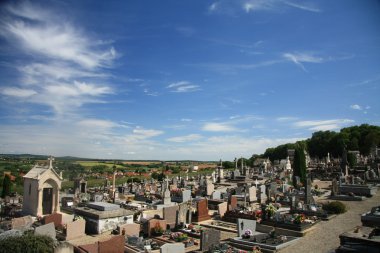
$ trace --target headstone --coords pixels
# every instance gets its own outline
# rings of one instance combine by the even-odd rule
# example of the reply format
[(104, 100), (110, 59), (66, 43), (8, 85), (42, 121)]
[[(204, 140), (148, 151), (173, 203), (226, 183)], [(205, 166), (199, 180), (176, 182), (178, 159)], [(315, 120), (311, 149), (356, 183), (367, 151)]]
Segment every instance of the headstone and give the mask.
[(83, 218), (83, 220), (77, 220), (73, 222), (69, 223), (66, 224), (66, 241), (78, 238), (82, 236), (85, 236), (85, 228), (86, 222)]
[(214, 191), (211, 195), (211, 199), (221, 199), (221, 192), (219, 191)]
[(43, 222), (45, 224), (47, 224), (53, 222), (55, 226), (56, 227), (60, 226), (62, 222), (62, 214), (60, 213), (53, 213), (55, 214), (48, 215), (44, 217)]
[(185, 253), (185, 246), (184, 244), (180, 242), (181, 243), (167, 243), (161, 246), (160, 251), (160, 253)]
[(231, 211), (236, 209), (237, 207), (237, 197), (232, 195), (229, 197), (228, 208)]
[(209, 196), (213, 193), (214, 189), (214, 184), (210, 181), (207, 180), (206, 191), (206, 195)]
[(257, 195), (256, 188), (257, 187), (254, 186), (250, 187), (248, 191), (249, 193), (249, 201), (252, 202), (257, 201)]
[(119, 225), (119, 234), (122, 234), (123, 229), (125, 232), (124, 231), (125, 236), (139, 236), (140, 230), (140, 224), (132, 223), (134, 224), (127, 224)]
[(170, 225), (171, 228), (174, 228), (176, 223), (176, 215), (179, 208), (178, 206), (171, 206), (169, 207), (164, 207), (163, 210), (163, 217), (166, 221), (168, 225)]
[(221, 233), (219, 230), (211, 229), (201, 230), (201, 245), (200, 247), (201, 251), (207, 251), (216, 246), (220, 244), (221, 237)]
[(260, 196), (259, 194), (260, 198), (260, 203), (265, 203), (267, 199), (266, 191), (266, 187), (263, 183), (263, 185), (260, 185)]
[(186, 190), (182, 191), (182, 201), (185, 202), (189, 201), (191, 198), (191, 191), (189, 190)]
[(311, 204), (313, 199), (312, 198), (311, 191), (312, 183), (310, 177), (309, 178), (308, 176), (307, 181), (305, 188), (305, 201), (307, 205)]
[(228, 203), (227, 202), (223, 202), (223, 203), (218, 204), (218, 212), (221, 217), (223, 217), (226, 212), (228, 207)]
[(240, 237), (247, 231), (245, 230), (250, 230), (254, 233), (256, 230), (256, 220), (241, 219), (237, 219), (238, 236)]
[(202, 199), (197, 202), (197, 210), (196, 214), (197, 214), (194, 218), (196, 222), (199, 222), (210, 219), (210, 217), (208, 213), (208, 208), (207, 199)]
[(337, 180), (334, 178), (332, 181), (332, 185), (331, 196), (335, 196), (339, 194), (338, 193), (339, 189)]
[(25, 217), (16, 218), (12, 219), (11, 224), (11, 228), (14, 229), (21, 230), (25, 229), (29, 229), (32, 225), (34, 222), (33, 223), (33, 218), (30, 216), (23, 216)]
[(35, 228), (35, 232), (33, 232), (37, 235), (45, 235), (51, 237), (53, 239), (57, 238), (56, 237), (56, 232), (55, 228), (54, 223), (48, 223), (50, 224), (42, 225), (40, 226)]

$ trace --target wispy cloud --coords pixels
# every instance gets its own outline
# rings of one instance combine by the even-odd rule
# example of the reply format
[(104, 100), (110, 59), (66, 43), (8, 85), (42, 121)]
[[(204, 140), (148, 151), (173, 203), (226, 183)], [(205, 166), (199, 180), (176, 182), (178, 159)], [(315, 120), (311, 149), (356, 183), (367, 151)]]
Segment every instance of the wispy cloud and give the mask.
[(307, 53), (305, 52), (301, 53), (297, 52), (299, 53), (284, 53), (283, 56), (286, 59), (294, 63), (307, 73), (307, 71), (305, 67), (304, 67), (303, 63), (321, 63), (325, 60), (321, 57), (316, 56), (312, 53)]
[(197, 134), (189, 134), (191, 135), (180, 136), (169, 138), (168, 137), (167, 141), (172, 142), (180, 143), (187, 142), (191, 142), (200, 140), (202, 137), (201, 135)]
[(9, 96), (19, 98), (24, 98), (32, 96), (36, 94), (37, 94), (37, 92), (31, 89), (25, 89), (13, 87), (5, 87), (0, 90), (0, 93), (6, 96)]
[(200, 86), (198, 85), (193, 84), (187, 81), (179, 81), (181, 82), (172, 83), (165, 88), (170, 89), (171, 92), (176, 92), (180, 93), (193, 92), (201, 90)]
[(354, 120), (348, 119), (334, 119), (332, 120), (316, 120), (302, 121), (298, 121), (293, 124), (296, 127), (303, 128), (307, 128), (310, 130), (317, 131), (336, 130), (341, 128), (346, 125), (348, 125), (355, 122)]
[(215, 2), (208, 7), (209, 12), (214, 13), (218, 13), (222, 14), (231, 15), (235, 14), (235, 12), (242, 11), (249, 14), (250, 13), (262, 11), (281, 12), (287, 11), (289, 9), (296, 9), (311, 12), (318, 13), (323, 11), (317, 6), (313, 3), (302, 1), (304, 2), (293, 0), (294, 1), (280, 0), (249, 0), (235, 1), (219, 0), (221, 1)]
[(93, 36), (87, 35), (86, 31), (82, 30), (76, 25), (71, 23), (63, 17), (44, 8), (37, 7), (29, 2), (23, 2), (10, 4), (5, 7), (0, 18), (0, 35), (10, 42), (15, 52), (24, 54), (27, 64), (13, 67), (20, 73), (18, 87), (11, 86), (3, 88), (0, 92), (3, 96), (12, 97), (20, 100), (17, 102), (40, 104), (52, 108), (55, 115), (62, 116), (68, 113), (72, 114), (80, 107), (87, 103), (103, 103), (102, 97), (113, 93), (113, 88), (108, 84), (103, 84), (109, 76), (105, 71), (112, 66), (112, 62), (117, 56), (116, 50), (112, 47), (105, 49), (104, 46), (109, 46), (109, 42), (105, 43), (97, 43), (101, 41)]
[(295, 117), (283, 116), (284, 117), (280, 117), (276, 118), (277, 121), (284, 122), (297, 120), (299, 118)]
[(203, 131), (216, 132), (231, 132), (238, 131), (238, 129), (229, 123), (219, 123), (211, 122), (203, 125), (202, 129)]
[(299, 2), (283, 1), (283, 3), (289, 6), (302, 10), (318, 13), (322, 11), (322, 10), (313, 4), (311, 3)]

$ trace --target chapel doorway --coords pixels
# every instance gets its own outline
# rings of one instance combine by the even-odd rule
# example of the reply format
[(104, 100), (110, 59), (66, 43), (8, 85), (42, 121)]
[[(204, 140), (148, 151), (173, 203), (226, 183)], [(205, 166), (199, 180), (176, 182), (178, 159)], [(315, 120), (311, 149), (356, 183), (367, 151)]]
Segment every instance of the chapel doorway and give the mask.
[(43, 206), (43, 215), (47, 214), (51, 214), (52, 213), (53, 199), (53, 188), (44, 188), (43, 191), (42, 208)]

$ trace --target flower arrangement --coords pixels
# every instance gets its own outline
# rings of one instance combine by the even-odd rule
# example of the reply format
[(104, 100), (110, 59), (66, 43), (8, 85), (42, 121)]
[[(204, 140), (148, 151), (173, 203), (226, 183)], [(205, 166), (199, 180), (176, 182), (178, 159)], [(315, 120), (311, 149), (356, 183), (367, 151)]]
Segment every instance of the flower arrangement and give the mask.
[(244, 235), (243, 233), (242, 238), (246, 239), (251, 238), (249, 237), (253, 235), (253, 234), (252, 230), (248, 229), (247, 228), (244, 232)]
[(188, 239), (188, 235), (184, 233), (180, 232), (175, 232), (170, 234), (170, 238), (178, 242), (186, 241)]
[(268, 205), (267, 205), (265, 210), (269, 217), (272, 217), (275, 213), (277, 210), (277, 209), (274, 205), (270, 204)]
[(294, 223), (296, 224), (300, 224), (304, 222), (305, 220), (305, 215), (303, 214), (296, 214), (294, 218)]
[(262, 253), (261, 248), (258, 246), (253, 246), (253, 247), (252, 251), (253, 249), (252, 253)]
[(157, 222), (154, 227), (153, 229), (155, 234), (158, 235), (162, 235), (164, 231), (165, 230), (161, 227), (159, 222)]

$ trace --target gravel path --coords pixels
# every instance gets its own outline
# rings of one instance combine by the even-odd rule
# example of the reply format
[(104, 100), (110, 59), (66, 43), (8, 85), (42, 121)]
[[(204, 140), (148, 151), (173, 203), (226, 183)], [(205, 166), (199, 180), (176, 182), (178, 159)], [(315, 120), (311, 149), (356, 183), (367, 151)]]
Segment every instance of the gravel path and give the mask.
[(378, 191), (376, 195), (363, 201), (341, 201), (347, 205), (348, 211), (345, 213), (337, 216), (329, 221), (323, 221), (317, 224), (316, 225), (315, 229), (305, 236), (300, 239), (297, 243), (279, 251), (281, 253), (302, 253), (306, 252), (313, 253), (326, 253), (335, 252), (335, 249), (340, 245), (339, 238), (340, 234), (361, 225), (360, 217), (362, 213), (370, 211), (372, 207), (380, 205), (380, 191)]

